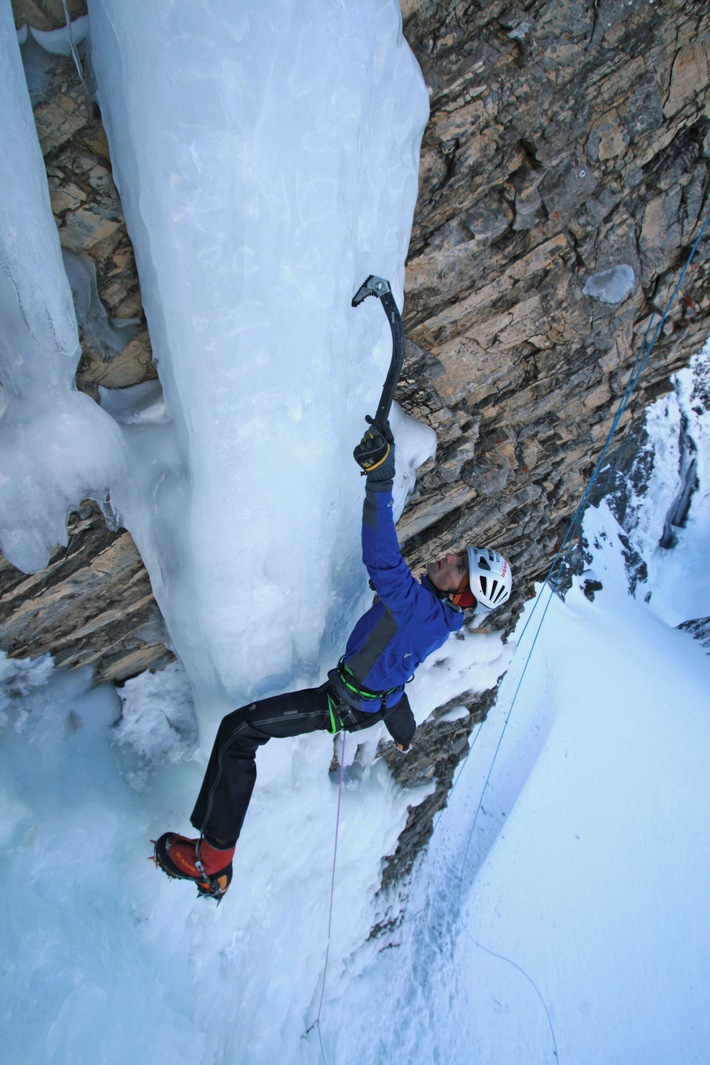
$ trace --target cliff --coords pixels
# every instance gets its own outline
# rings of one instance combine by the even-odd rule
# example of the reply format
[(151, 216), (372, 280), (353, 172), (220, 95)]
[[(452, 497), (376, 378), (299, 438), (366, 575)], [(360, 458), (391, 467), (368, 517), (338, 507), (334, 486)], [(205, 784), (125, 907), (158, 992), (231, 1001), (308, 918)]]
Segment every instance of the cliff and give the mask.
[[(710, 18), (693, 2), (663, 5), (571, 2), (511, 5), (449, 5), (442, 25), (440, 5), (418, 4), (404, 24), (432, 91), (432, 118), (425, 137), (420, 198), (407, 272), (406, 334), (414, 344), (404, 403), (429, 413), (441, 437), (438, 459), (406, 521), (413, 557), (423, 556), (425, 540), (493, 539), (510, 552), (526, 581), (545, 573), (553, 549), (583, 492), (654, 310), (662, 313), (707, 208), (708, 164), (708, 53)], [(703, 250), (655, 349), (621, 429), (639, 420), (645, 404), (666, 386), (668, 374), (702, 346), (707, 332), (707, 250)], [(624, 264), (634, 270), (634, 287), (620, 304), (607, 303), (583, 294), (589, 276)]]

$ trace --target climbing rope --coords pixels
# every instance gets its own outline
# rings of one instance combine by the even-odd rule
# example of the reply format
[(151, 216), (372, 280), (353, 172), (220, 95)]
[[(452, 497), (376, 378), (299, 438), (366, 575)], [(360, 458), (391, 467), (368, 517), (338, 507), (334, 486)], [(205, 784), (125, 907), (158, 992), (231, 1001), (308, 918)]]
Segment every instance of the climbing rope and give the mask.
[[(551, 602), (558, 586), (561, 572), (569, 556), (573, 539), (582, 521), (592, 489), (600, 471), (608, 449), (640, 376), (673, 305), (702, 238), (710, 222), (709, 212), (696, 238), (674, 289), (650, 341), (647, 341), (656, 315), (653, 311), (641, 345), (600, 455), (583, 496), (573, 516), (566, 534), (546, 575), (543, 586), (549, 588), (549, 594), (526, 657), (493, 754), (471, 825), (458, 878), (459, 890), (458, 907), (460, 911), (465, 865), (484, 799), (530, 661)], [(528, 973), (514, 961), (482, 945), (468, 930), (464, 929), (465, 933), (477, 947), (492, 956), (507, 962), (521, 973), (533, 987), (545, 1010), (554, 1049), (554, 1057), (558, 1060), (557, 1044), (549, 1009), (538, 987)], [(522, 641), (541, 600), (541, 592), (537, 597), (519, 638), (518, 647)], [(451, 791), (456, 787), (471, 752), (481, 732), (479, 728), (458, 772)]]
[[(529, 664), (535, 646), (553, 595), (557, 589), (562, 569), (569, 556), (572, 541), (584, 516), (592, 489), (601, 470), (608, 449), (640, 376), (673, 305), (702, 238), (710, 222), (709, 212), (695, 240), (670, 298), (649, 343), (648, 338), (656, 315), (653, 311), (641, 345), (598, 460), (594, 468), (582, 498), (574, 513), (567, 531), (543, 582), (543, 588), (547, 586), (550, 592), (528, 653), (506, 717), (499, 741), (496, 747), (474, 818), (473, 831), (498, 753)], [(541, 592), (536, 598), (529, 616), (525, 623), (518, 642), (518, 647), (523, 640), (541, 600)], [(451, 790), (453, 792), (480, 732), (480, 728), (462, 763)]]
[(304, 1039), (315, 1028), (318, 1034), (320, 1049), (324, 1065), (328, 1065), (320, 1026), (321, 1015), (323, 1006), (331, 943), (337, 855), (343, 786), (346, 737), (346, 732), (342, 731), (341, 738), (339, 781), (334, 841), (327, 929), (327, 936), (320, 997), (316, 1017), (304, 1034)]

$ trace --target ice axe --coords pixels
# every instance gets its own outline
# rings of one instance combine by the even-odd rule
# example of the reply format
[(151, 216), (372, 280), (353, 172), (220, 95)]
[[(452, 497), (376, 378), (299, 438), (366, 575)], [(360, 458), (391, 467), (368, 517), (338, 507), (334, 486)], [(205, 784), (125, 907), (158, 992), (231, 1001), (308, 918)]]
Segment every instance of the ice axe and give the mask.
[(369, 296), (374, 296), (380, 300), (385, 311), (391, 329), (393, 346), (390, 364), (375, 416), (367, 419), (378, 432), (368, 433), (354, 451), (354, 457), (365, 473), (377, 466), (383, 461), (389, 450), (389, 443), (386, 438), (389, 414), (396, 386), (402, 371), (405, 347), (405, 336), (401, 316), (392, 294), (390, 283), (381, 277), (370, 275), (360, 287), (352, 300), (352, 306), (357, 307)]

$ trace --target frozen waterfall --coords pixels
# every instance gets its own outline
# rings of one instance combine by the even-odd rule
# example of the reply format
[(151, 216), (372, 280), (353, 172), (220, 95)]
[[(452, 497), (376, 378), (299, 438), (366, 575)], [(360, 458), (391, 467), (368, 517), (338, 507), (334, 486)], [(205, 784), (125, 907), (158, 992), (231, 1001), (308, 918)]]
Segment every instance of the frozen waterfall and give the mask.
[[(206, 0), (188, 5), (145, 5), (136, 0), (89, 0), (89, 42), (99, 101), (109, 136), (113, 166), (134, 248), (164, 403), (161, 417), (141, 416), (145, 398), (138, 393), (135, 416), (118, 419), (110, 396), (101, 408), (73, 389), (73, 374), (79, 353), (76, 326), (9, 9), (3, 21), (3, 63), (12, 70), (17, 118), (11, 175), (14, 196), (3, 203), (3, 306), (14, 299), (19, 342), (3, 353), (3, 551), (18, 567), (41, 569), (53, 545), (62, 542), (67, 511), (87, 495), (109, 502), (138, 544), (174, 645), (192, 680), (205, 743), (225, 709), (284, 684), (314, 681), (338, 649), (362, 601), (358, 516), (362, 487), (350, 455), (367, 413), (375, 407), (390, 354), (390, 332), (376, 300), (352, 310), (350, 297), (370, 272), (389, 278), (401, 306), (405, 260), (417, 190), (419, 147), (429, 103), (419, 69), (402, 35), (398, 3), (354, 3)], [(432, 434), (404, 424), (399, 455), (403, 478), (433, 449)], [(34, 225), (15, 231), (20, 216), (37, 219)]]

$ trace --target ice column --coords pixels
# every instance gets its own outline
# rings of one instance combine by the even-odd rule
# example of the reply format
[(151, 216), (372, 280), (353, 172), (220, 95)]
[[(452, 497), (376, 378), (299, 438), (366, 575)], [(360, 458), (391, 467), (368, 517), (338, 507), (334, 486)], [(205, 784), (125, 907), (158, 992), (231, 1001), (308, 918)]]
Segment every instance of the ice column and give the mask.
[(67, 512), (87, 496), (101, 498), (122, 467), (122, 443), (114, 423), (92, 400), (74, 390), (73, 379), (80, 352), (72, 296), (63, 265), (57, 230), (50, 207), (45, 168), (35, 129), (10, 3), (0, 4), (0, 83), (2, 87), (3, 145), (0, 154), (0, 469), (0, 546), (8, 561), (29, 573), (46, 565), (52, 547), (67, 543), (66, 522)]
[(151, 501), (152, 531), (137, 528), (143, 519), (127, 498), (120, 507), (144, 555), (176, 648), (190, 673), (204, 717), (286, 683), (322, 676), (323, 662), (343, 637), (363, 584), (358, 542), (361, 487), (351, 456), (367, 411), (373, 413), (390, 356), (390, 335), (380, 305), (373, 299), (354, 312), (350, 297), (370, 272), (388, 277), (401, 304), (404, 266), (417, 190), (419, 146), (429, 107), (421, 73), (402, 35), (399, 5), (379, 0), (334, 4), (325, 0), (208, 0), (186, 4), (148, 4), (138, 0), (89, 0), (90, 40), (102, 114), (109, 134), (113, 165), (136, 254), (152, 343), (185, 474), (180, 484), (161, 485)]

